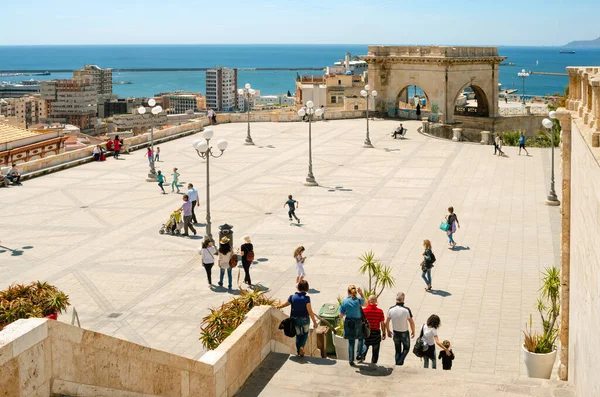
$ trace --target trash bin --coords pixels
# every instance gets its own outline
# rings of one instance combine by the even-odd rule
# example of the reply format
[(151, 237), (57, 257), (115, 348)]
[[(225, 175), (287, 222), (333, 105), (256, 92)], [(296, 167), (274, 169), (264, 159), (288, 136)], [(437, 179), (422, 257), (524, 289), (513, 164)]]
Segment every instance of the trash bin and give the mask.
[[(319, 317), (325, 320), (335, 329), (338, 325), (340, 320), (339, 313), (339, 305), (336, 303), (326, 303), (322, 305), (319, 311)], [(333, 343), (333, 332), (329, 329), (327, 333), (327, 354), (335, 354), (335, 347)]]
[[(228, 237), (230, 241), (229, 243), (233, 251), (234, 244), (233, 246), (233, 232), (232, 230), (233, 226), (228, 224), (224, 224), (220, 226), (219, 227), (219, 239), (218, 243), (224, 237)], [(219, 244), (214, 244), (217, 245)]]

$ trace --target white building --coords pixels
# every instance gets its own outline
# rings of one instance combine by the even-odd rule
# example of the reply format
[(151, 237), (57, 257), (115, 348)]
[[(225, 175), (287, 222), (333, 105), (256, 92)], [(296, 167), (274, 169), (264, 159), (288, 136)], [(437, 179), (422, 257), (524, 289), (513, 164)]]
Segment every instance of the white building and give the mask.
[(351, 53), (346, 53), (344, 62), (340, 61), (334, 63), (334, 66), (327, 67), (327, 74), (350, 74), (358, 76), (362, 76), (368, 69), (368, 65), (366, 61), (362, 60), (351, 60)]
[(253, 100), (253, 108), (266, 107), (270, 107), (291, 106), (295, 105), (295, 98), (286, 96), (285, 94), (280, 94), (276, 95), (268, 95), (255, 97)]
[(206, 104), (207, 108), (211, 108), (218, 111), (232, 111), (238, 106), (237, 81), (237, 69), (231, 69), (223, 67), (216, 67), (206, 71)]
[[(237, 105), (237, 109), (242, 112), (246, 112), (248, 109), (248, 104), (245, 95), (238, 95)], [(251, 101), (250, 105), (251, 107), (254, 102), (254, 98), (260, 97), (260, 90), (253, 90), (253, 94), (251, 96), (250, 103)]]

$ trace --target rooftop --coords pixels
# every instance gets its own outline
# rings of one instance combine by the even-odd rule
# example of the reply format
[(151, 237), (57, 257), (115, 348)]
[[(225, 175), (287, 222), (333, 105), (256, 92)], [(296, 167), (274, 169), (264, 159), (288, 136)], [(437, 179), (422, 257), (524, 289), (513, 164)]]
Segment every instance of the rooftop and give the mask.
[(22, 128), (10, 125), (0, 122), (0, 144), (17, 141), (19, 140), (37, 136), (39, 135), (38, 133)]

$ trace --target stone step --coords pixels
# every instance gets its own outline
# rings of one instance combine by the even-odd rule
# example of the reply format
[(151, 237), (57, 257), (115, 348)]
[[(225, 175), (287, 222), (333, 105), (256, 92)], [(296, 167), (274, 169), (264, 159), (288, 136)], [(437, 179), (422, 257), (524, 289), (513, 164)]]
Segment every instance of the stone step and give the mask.
[(297, 397), (351, 396), (355, 395), (381, 397), (396, 396), (477, 397), (506, 397), (529, 396), (552, 397), (575, 397), (575, 392), (569, 383), (556, 380), (548, 380), (461, 371), (449, 371), (426, 369), (413, 367), (381, 366), (362, 364), (352, 367), (345, 361), (316, 358), (300, 358), (272, 352), (252, 375), (238, 394), (239, 397)]

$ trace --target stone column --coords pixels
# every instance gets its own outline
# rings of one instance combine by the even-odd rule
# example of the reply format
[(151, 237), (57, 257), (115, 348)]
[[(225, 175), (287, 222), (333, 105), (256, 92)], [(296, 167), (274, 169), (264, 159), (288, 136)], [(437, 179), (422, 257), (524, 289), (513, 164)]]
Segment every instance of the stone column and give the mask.
[(429, 133), (430, 129), (429, 125), (429, 121), (428, 118), (424, 117), (421, 119), (423, 127), (422, 130), (422, 131), (426, 133)]
[(481, 139), (480, 144), (483, 145), (488, 145), (489, 143), (490, 131), (481, 131)]
[(562, 177), (562, 197), (561, 220), (562, 224), (561, 239), (561, 295), (560, 326), (559, 333), (561, 346), (560, 353), (559, 378), (564, 381), (568, 381), (569, 338), (569, 310), (570, 288), (570, 231), (571, 225), (570, 221), (571, 209), (571, 157), (572, 151), (571, 128), (571, 114), (564, 108), (559, 108), (556, 115), (561, 125), (561, 140), (562, 146), (561, 155)]
[(453, 136), (452, 141), (457, 142), (461, 140), (461, 136), (462, 130), (461, 128), (454, 128), (452, 129), (453, 133)]

